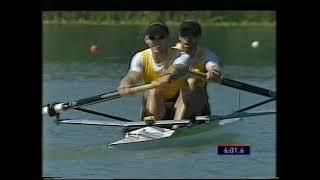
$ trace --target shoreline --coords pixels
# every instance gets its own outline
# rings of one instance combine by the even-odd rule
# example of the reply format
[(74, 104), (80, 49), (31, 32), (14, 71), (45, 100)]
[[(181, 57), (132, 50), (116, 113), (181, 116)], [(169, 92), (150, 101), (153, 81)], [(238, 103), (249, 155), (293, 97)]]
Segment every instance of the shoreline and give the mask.
[[(123, 26), (121, 25), (130, 26), (145, 26), (149, 23), (144, 22), (126, 21), (108, 22), (104, 21), (100, 22), (89, 20), (58, 20), (60, 21), (54, 20), (43, 20), (42, 23), (43, 25), (47, 25), (51, 24), (56, 25), (112, 25)], [(276, 26), (276, 22), (249, 22), (245, 21), (239, 22), (203, 22), (199, 21), (202, 26), (227, 26), (225, 27), (232, 26)], [(165, 23), (169, 26), (177, 26), (181, 23), (180, 22), (168, 21)]]

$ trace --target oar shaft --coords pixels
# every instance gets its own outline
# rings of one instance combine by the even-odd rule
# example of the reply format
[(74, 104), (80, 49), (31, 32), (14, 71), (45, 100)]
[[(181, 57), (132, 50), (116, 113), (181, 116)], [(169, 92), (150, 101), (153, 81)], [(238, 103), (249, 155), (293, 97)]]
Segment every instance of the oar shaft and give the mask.
[[(54, 104), (51, 110), (51, 111), (55, 111), (52, 113), (60, 113), (66, 110), (73, 108), (85, 106), (98, 103), (104, 101), (115, 99), (120, 97), (120, 94), (116, 91), (114, 92), (106, 93), (90, 97), (81, 99), (78, 100), (65, 103), (60, 103)], [(46, 115), (49, 114), (50, 116), (50, 109), (47, 104), (47, 106), (42, 107), (42, 115)]]
[(246, 111), (250, 109), (252, 109), (258, 106), (260, 106), (267, 103), (272, 101), (276, 99), (275, 97), (258, 103), (252, 105), (238, 110), (234, 112), (242, 112)]
[(107, 93), (90, 97), (82, 99), (68, 103), (68, 108), (71, 108), (85, 106), (92, 104), (95, 104), (104, 101), (116, 99), (121, 97), (118, 91), (115, 92)]
[[(114, 91), (114, 92), (102, 94), (78, 100), (65, 103), (59, 103), (52, 106), (54, 107), (50, 109), (48, 106), (43, 107), (42, 110), (42, 114), (45, 115), (50, 114), (49, 110), (50, 111), (54, 110), (55, 113), (60, 113), (66, 110), (73, 108), (85, 106), (98, 103), (101, 102), (116, 99), (122, 97), (118, 91)], [(144, 91), (155, 88), (159, 86), (159, 84), (153, 83), (149, 84), (148, 84), (135, 87), (129, 89), (129, 93), (132, 94), (138, 93)]]
[(276, 93), (274, 91), (270, 90), (255, 86), (245, 83), (233, 80), (226, 78), (222, 78), (221, 84), (227, 86), (242, 90), (257, 94), (269, 97), (275, 97), (276, 95)]
[(84, 112), (93, 114), (109, 118), (118, 120), (127, 122), (131, 122), (133, 121), (125, 118), (120, 117), (107, 114), (94, 111), (91, 110), (78, 107), (79, 108), (73, 108), (73, 109)]
[(265, 111), (260, 111), (242, 112), (235, 112), (230, 114), (224, 115), (214, 115), (202, 116), (198, 116), (197, 115), (196, 120), (208, 120), (213, 121), (226, 119), (237, 118), (243, 117), (260, 116), (265, 115), (276, 114), (276, 111), (274, 110), (263, 110)]
[[(222, 77), (221, 80), (220, 84), (230, 87), (246, 91), (257, 94), (269, 97), (276, 97), (276, 92), (271, 90), (270, 90), (255, 86), (245, 83), (237, 81)], [(194, 71), (190, 70), (189, 73), (195, 76), (202, 78), (206, 78), (206, 73)]]

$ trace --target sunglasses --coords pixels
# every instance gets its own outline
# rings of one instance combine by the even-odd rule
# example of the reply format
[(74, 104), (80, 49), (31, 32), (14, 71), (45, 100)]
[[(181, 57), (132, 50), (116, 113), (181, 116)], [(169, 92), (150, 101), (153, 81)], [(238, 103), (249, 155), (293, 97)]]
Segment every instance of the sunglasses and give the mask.
[(199, 35), (191, 34), (178, 34), (180, 37), (185, 38), (189, 37), (190, 38), (197, 38), (198, 36)]
[(185, 38), (186, 37), (197, 38), (200, 34), (196, 32), (192, 31), (181, 31), (183, 32), (179, 32), (178, 35), (181, 37)]
[(165, 36), (163, 35), (159, 35), (153, 36), (155, 35), (150, 35), (147, 37), (151, 40), (161, 40), (165, 38)]

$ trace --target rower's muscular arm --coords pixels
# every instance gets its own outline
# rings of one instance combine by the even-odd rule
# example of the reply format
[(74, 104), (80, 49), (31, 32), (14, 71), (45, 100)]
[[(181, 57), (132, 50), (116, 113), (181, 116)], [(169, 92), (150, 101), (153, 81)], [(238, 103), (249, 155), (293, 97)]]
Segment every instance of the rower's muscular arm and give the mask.
[(118, 90), (121, 96), (122, 95), (129, 95), (130, 93), (130, 87), (134, 86), (136, 84), (140, 81), (141, 81), (142, 77), (141, 79), (141, 74), (137, 72), (133, 71), (129, 71), (127, 75), (122, 79), (118, 88)]
[(185, 53), (182, 53), (175, 59), (173, 63), (166, 71), (164, 75), (160, 77), (157, 81), (157, 83), (160, 83), (160, 85), (164, 84), (168, 84), (172, 82), (181, 78), (188, 73), (188, 67), (190, 63), (190, 59), (191, 60), (189, 55)]
[(127, 75), (121, 80), (119, 88), (124, 87), (131, 87), (133, 86), (142, 80), (141, 75), (141, 73), (134, 71), (128, 71)]
[(174, 81), (182, 77), (188, 73), (188, 67), (189, 67), (191, 63), (191, 59), (190, 55), (189, 55), (185, 53), (181, 53), (174, 61), (172, 66), (168, 68), (169, 79), (172, 81)]
[(170, 77), (168, 77), (170, 81), (174, 81), (182, 77), (187, 74), (188, 70), (188, 66), (187, 66), (183, 64), (175, 64), (171, 66), (168, 70), (168, 76)]
[(125, 95), (129, 94), (129, 88), (135, 85), (142, 80), (142, 77), (143, 67), (141, 58), (140, 53), (136, 53), (131, 60), (130, 64), (130, 68), (127, 74), (120, 82), (120, 84), (118, 88), (119, 92), (121, 95)]
[(159, 85), (160, 86), (167, 85), (184, 76), (188, 71), (188, 70), (187, 66), (178, 64), (180, 65), (173, 65), (169, 68), (168, 69), (166, 73), (160, 77), (155, 81), (152, 83), (155, 83)]
[(218, 63), (219, 63), (218, 57), (212, 52), (211, 51), (207, 51), (207, 53), (205, 57), (206, 61), (205, 67), (207, 71), (207, 80), (209, 80), (215, 82), (219, 82), (221, 79), (220, 68)]

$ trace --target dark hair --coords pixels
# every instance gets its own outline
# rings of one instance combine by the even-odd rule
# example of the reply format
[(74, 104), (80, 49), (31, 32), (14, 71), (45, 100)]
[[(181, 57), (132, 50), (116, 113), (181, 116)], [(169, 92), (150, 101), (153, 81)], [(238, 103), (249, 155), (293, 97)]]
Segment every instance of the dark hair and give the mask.
[(169, 35), (169, 31), (168, 28), (164, 23), (160, 22), (154, 22), (152, 23), (146, 28), (145, 35), (153, 35), (151, 36), (160, 35), (167, 35), (165, 36)]
[(194, 37), (197, 37), (201, 35), (201, 27), (199, 23), (195, 21), (185, 21), (181, 23), (179, 29), (179, 36), (190, 36), (190, 35)]

